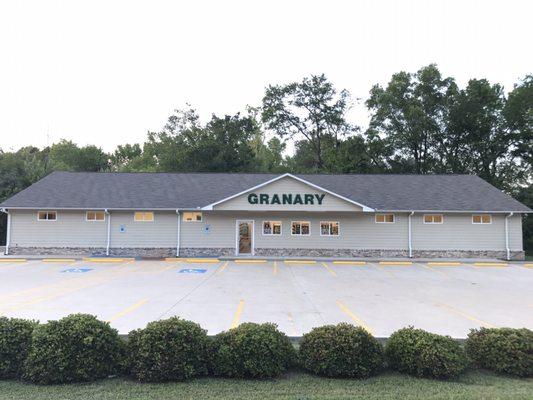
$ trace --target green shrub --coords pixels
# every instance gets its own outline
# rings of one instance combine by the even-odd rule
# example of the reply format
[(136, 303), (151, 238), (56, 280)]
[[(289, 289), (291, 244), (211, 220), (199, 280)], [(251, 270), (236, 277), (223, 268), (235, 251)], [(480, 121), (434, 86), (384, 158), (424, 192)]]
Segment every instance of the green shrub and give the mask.
[(316, 328), (302, 337), (299, 350), (301, 366), (306, 369), (316, 374), (331, 377), (365, 378), (378, 373), (383, 366), (383, 349), (379, 342), (363, 328), (344, 323), (336, 325), (329, 325)]
[(212, 369), (215, 375), (219, 376), (245, 378), (271, 378), (281, 375), (293, 364), (295, 357), (295, 351), (288, 337), (277, 329), (276, 325), (268, 323), (263, 324), (245, 323), (238, 327), (219, 334), (215, 337), (212, 347), (213, 361)]
[(90, 381), (109, 376), (117, 373), (123, 360), (124, 352), (124, 345), (118, 335), (117, 331), (111, 328), (108, 323), (103, 322), (90, 315), (74, 314), (57, 321), (51, 321), (43, 325), (37, 326), (33, 332), (30, 350), (24, 366), (24, 378), (32, 382), (40, 384), (48, 384)]
[(198, 324), (174, 317), (168, 319), (149, 323), (145, 328), (130, 332), (127, 346), (129, 366), (131, 375), (141, 381), (151, 382), (182, 381), (197, 376), (206, 375), (208, 371), (208, 353), (210, 341), (205, 331)]
[(385, 354), (387, 362), (390, 368), (398, 371), (416, 376), (445, 379), (457, 376), (463, 372), (467, 365), (467, 361), (464, 349), (457, 341), (448, 336), (443, 336), (431, 333), (420, 329), (415, 329), (411, 327), (401, 329), (392, 334), (385, 347)]
[(32, 333), (37, 324), (36, 322), (22, 319), (0, 317), (0, 379), (20, 378), (22, 374), (22, 368), (31, 344)]
[(533, 331), (524, 328), (520, 329), (505, 328), (495, 329), (482, 328), (478, 330), (471, 330), (466, 343), (466, 350), (469, 357), (477, 366), (500, 373), (504, 373), (522, 377), (528, 377), (533, 375)]

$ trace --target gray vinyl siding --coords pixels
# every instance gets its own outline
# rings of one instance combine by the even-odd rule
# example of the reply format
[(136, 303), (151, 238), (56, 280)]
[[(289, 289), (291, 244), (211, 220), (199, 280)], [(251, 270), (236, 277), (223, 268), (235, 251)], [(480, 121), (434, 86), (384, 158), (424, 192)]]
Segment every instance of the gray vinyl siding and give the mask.
[[(150, 247), (176, 247), (177, 239), (177, 216), (175, 212), (154, 212), (154, 222), (146, 222), (134, 221), (134, 211), (125, 211), (123, 212), (111, 211), (111, 247), (135, 248)], [(121, 226), (125, 228), (121, 232)]]
[(57, 211), (57, 221), (38, 221), (37, 216), (37, 210), (33, 211), (27, 211), (11, 210), (11, 246), (32, 247), (105, 247), (107, 239), (107, 221), (86, 221), (86, 213), (78, 211)]
[[(249, 192), (215, 206), (214, 209), (219, 210), (233, 210), (238, 211), (243, 210), (252, 211), (261, 210), (284, 211), (318, 211), (322, 210), (333, 211), (361, 211), (362, 207), (340, 198), (334, 195), (318, 190), (293, 178), (286, 177), (258, 189)], [(302, 205), (298, 204), (294, 205), (260, 204), (249, 204), (248, 199), (248, 193), (265, 194), (271, 195), (276, 194), (316, 194), (320, 195), (324, 194), (325, 196), (321, 205), (316, 204), (312, 205)]]

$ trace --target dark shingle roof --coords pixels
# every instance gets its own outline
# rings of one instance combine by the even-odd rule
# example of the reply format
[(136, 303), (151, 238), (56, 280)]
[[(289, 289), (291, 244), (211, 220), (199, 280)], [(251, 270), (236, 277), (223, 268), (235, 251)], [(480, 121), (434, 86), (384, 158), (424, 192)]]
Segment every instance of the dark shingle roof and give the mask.
[[(55, 172), (5, 201), (0, 206), (7, 208), (70, 208), (87, 209), (96, 208), (121, 209), (167, 209), (203, 207), (268, 181), (281, 175), (270, 174), (190, 173), (93, 173)], [(317, 174), (313, 175), (296, 175), (302, 179), (376, 210), (455, 211), (532, 212), (527, 207), (476, 176), (466, 175), (405, 175), (383, 174), (351, 174), (337, 175)]]

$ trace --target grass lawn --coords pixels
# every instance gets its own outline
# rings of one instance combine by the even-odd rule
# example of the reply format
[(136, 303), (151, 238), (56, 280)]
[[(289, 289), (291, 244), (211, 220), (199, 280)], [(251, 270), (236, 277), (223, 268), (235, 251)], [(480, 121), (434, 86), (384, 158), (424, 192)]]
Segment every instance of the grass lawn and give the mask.
[(86, 400), (103, 399), (124, 400), (153, 399), (262, 399), (363, 399), (370, 400), (403, 399), (533, 399), (533, 379), (515, 379), (472, 370), (455, 381), (439, 381), (416, 378), (390, 373), (366, 380), (345, 380), (320, 378), (301, 373), (293, 373), (284, 378), (270, 381), (252, 381), (204, 378), (185, 383), (142, 384), (122, 379), (111, 379), (94, 383), (59, 386), (37, 386), (14, 381), (0, 381), (0, 399), (22, 399), (27, 400), (40, 399), (79, 399)]

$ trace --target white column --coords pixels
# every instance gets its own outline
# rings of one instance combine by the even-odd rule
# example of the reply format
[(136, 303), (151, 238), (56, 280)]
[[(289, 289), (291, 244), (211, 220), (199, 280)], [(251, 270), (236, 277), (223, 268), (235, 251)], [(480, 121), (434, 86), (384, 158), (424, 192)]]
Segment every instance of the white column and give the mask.
[(109, 256), (110, 249), (111, 231), (111, 214), (106, 208), (105, 212), (107, 219), (107, 239), (106, 252), (106, 256)]
[(412, 225), (411, 218), (414, 214), (414, 211), (412, 211), (408, 216), (408, 242), (409, 258), (412, 258)]
[(509, 235), (509, 225), (508, 221), (510, 217), (512, 217), (514, 213), (512, 211), (510, 214), (505, 217), (505, 235), (506, 255), (506, 259), (509, 260), (510, 260), (510, 254)]
[(6, 234), (6, 238), (5, 255), (8, 255), (9, 253), (10, 240), (11, 232), (11, 215), (6, 209), (5, 212), (7, 215), (7, 221)]
[(179, 210), (176, 210), (177, 218), (178, 219), (177, 224), (177, 233), (176, 252), (176, 257), (179, 257), (180, 253), (180, 237), (181, 219)]

